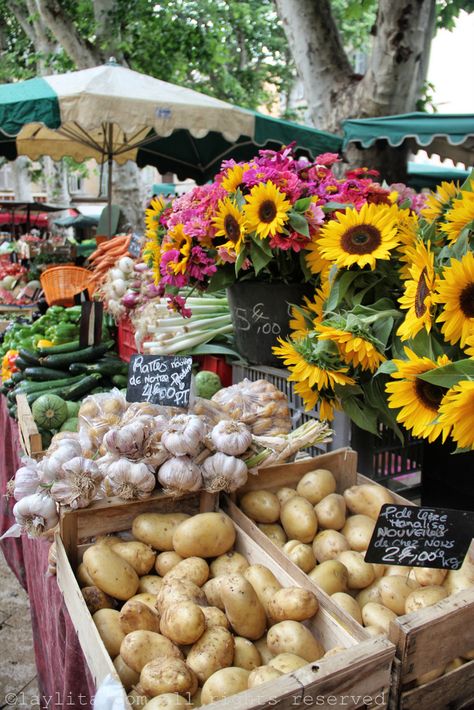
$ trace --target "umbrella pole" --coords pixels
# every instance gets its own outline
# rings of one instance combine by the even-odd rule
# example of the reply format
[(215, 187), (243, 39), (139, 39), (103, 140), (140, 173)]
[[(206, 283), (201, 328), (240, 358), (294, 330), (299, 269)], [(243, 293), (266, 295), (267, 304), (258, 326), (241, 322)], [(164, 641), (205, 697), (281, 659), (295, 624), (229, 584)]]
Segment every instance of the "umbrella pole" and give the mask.
[(113, 126), (111, 122), (108, 126), (108, 192), (107, 196), (108, 216), (108, 238), (110, 239), (112, 236), (112, 215), (111, 211), (112, 203), (112, 179), (113, 161), (112, 157), (113, 143)]

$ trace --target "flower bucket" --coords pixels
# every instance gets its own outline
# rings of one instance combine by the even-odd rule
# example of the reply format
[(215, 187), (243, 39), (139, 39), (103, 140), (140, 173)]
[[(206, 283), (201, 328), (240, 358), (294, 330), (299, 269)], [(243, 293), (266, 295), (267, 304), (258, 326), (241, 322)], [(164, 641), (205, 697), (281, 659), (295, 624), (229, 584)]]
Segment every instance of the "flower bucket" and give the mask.
[(421, 479), (422, 487), (422, 505), (474, 511), (474, 451), (455, 454), (456, 445), (452, 442), (448, 441), (444, 444), (439, 441), (429, 443), (425, 440), (423, 452), (422, 475)]
[(277, 345), (277, 337), (286, 338), (290, 331), (289, 325), (291, 306), (302, 304), (304, 295), (309, 296), (313, 293), (313, 289), (307, 284), (268, 283), (248, 280), (235, 283), (227, 289), (228, 298), (234, 330), (234, 335), (237, 351), (249, 364), (282, 367), (281, 361), (272, 352), (272, 347)]

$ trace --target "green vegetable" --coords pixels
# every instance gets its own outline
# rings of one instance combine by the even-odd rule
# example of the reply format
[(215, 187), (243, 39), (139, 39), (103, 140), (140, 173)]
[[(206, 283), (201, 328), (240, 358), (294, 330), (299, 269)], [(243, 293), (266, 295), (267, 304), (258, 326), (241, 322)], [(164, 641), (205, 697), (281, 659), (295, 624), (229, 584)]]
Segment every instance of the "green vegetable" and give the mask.
[(39, 427), (48, 430), (57, 429), (66, 421), (67, 415), (67, 406), (65, 401), (57, 395), (51, 394), (44, 394), (37, 399), (33, 404), (32, 408), (32, 412), (34, 420)]
[[(113, 376), (114, 375), (124, 374), (124, 365), (127, 365), (117, 358), (104, 358), (93, 364), (81, 363), (74, 363), (69, 367), (69, 371), (73, 373), (78, 372), (86, 372), (91, 374), (95, 372), (105, 375)], [(128, 366), (125, 367), (125, 372), (128, 372)]]
[(113, 384), (120, 389), (126, 387), (128, 383), (128, 379), (127, 375), (123, 375), (119, 374), (113, 376), (112, 379)]
[(32, 364), (28, 362), (18, 355), (15, 360), (15, 364), (18, 369), (23, 370), (24, 370)]
[(53, 436), (52, 432), (44, 429), (39, 429), (39, 432), (41, 436), (42, 443), (42, 447), (43, 451), (47, 450), (49, 447), (51, 443)]
[(74, 418), (70, 418), (65, 421), (61, 426), (59, 431), (64, 431), (77, 432), (78, 430), (78, 419), (79, 418), (75, 417)]
[(54, 355), (49, 355), (42, 359), (42, 364), (48, 367), (57, 368), (67, 368), (72, 364), (78, 362), (94, 362), (107, 352), (113, 345), (113, 342), (109, 341), (108, 342), (97, 346), (88, 347), (74, 352)]
[(64, 371), (57, 369), (58, 370), (40, 366), (38, 367), (29, 367), (24, 370), (24, 374), (27, 379), (35, 381), (58, 380), (56, 379), (64, 378), (66, 373)]
[(84, 377), (76, 384), (69, 388), (63, 390), (63, 395), (66, 400), (78, 400), (88, 393), (95, 387), (96, 387), (102, 378), (101, 374), (95, 373)]
[(67, 401), (66, 403), (68, 412), (68, 420), (73, 418), (77, 418), (79, 411), (80, 407), (80, 403), (78, 402)]
[(79, 340), (74, 340), (60, 345), (56, 345), (37, 349), (38, 355), (45, 356), (54, 354), (67, 353), (74, 352), (79, 350)]
[(205, 399), (209, 399), (218, 391), (223, 387), (219, 376), (214, 372), (206, 370), (202, 370), (195, 375), (196, 395)]
[(36, 354), (26, 349), (22, 348), (19, 352), (19, 357), (20, 357), (27, 362), (34, 366), (39, 366), (40, 364), (38, 357), (36, 357)]
[(82, 379), (82, 375), (64, 377), (64, 372), (62, 378), (58, 379), (43, 381), (25, 381), (21, 383), (15, 389), (19, 392), (27, 394), (40, 391), (46, 391), (50, 388), (56, 389), (62, 387), (68, 387), (78, 382)]

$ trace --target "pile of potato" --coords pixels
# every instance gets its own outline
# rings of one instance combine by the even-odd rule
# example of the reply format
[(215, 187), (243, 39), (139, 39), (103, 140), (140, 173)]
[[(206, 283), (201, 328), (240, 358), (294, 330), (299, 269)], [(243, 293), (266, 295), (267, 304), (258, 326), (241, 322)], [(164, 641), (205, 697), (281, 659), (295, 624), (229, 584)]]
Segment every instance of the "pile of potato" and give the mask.
[[(355, 485), (345, 490), (343, 495), (336, 493), (336, 479), (328, 469), (318, 469), (304, 474), (295, 488), (282, 487), (273, 492), (266, 490), (255, 490), (243, 494), (238, 505), (278, 547), (341, 607), (373, 636), (388, 633), (390, 624), (396, 617), (434, 604), (451, 594), (474, 586), (474, 560), (467, 556), (462, 568), (458, 571), (366, 563), (364, 558), (382, 505), (396, 502), (391, 493), (384, 487), (373, 484)], [(474, 649), (462, 658), (454, 659), (447, 668), (440, 668), (418, 679), (419, 683), (427, 682), (474, 658)]]
[[(312, 592), (296, 587), (284, 588), (269, 569), (259, 564), (249, 565), (244, 556), (233, 549), (236, 533), (233, 522), (225, 514), (212, 512), (195, 515), (146, 513), (134, 518), (132, 529), (133, 540), (126, 541), (114, 536), (104, 537), (86, 549), (77, 573), (82, 592), (100, 635), (132, 702), (148, 709), (198, 707), (229, 696), (290, 672), (326, 655), (323, 646), (304, 623), (318, 613), (318, 600)], [(342, 649), (338, 647), (326, 652), (331, 655)]]

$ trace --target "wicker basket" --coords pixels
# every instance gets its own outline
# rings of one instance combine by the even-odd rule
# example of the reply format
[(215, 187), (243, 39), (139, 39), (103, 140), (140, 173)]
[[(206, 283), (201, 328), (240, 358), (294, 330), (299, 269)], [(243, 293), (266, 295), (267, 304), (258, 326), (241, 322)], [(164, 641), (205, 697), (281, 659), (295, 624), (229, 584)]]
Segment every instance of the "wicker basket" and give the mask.
[[(40, 279), (41, 285), (44, 291), (45, 298), (49, 306), (58, 305), (69, 307), (74, 305), (74, 296), (87, 288), (91, 282), (92, 274), (90, 271), (76, 266), (67, 266), (62, 265), (50, 268), (41, 274)], [(88, 292), (92, 298), (93, 292), (92, 287)]]

